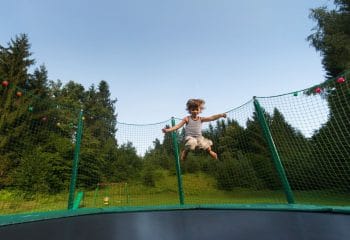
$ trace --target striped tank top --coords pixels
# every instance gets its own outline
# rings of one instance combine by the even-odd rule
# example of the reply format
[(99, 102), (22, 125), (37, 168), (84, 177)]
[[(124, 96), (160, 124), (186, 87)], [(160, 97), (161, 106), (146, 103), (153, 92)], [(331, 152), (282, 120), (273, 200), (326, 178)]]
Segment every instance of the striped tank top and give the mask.
[(202, 132), (201, 125), (202, 125), (201, 118), (198, 118), (198, 120), (193, 120), (189, 115), (189, 120), (186, 126), (185, 127), (185, 137), (191, 136), (192, 137), (197, 137), (202, 136)]

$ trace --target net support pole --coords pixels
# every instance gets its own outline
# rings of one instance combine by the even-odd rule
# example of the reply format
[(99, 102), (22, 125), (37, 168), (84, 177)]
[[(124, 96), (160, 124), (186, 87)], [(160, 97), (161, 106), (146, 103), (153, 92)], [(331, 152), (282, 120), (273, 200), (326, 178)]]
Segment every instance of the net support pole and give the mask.
[(83, 127), (83, 110), (81, 110), (79, 114), (78, 125), (76, 134), (75, 145), (74, 156), (72, 169), (72, 173), (69, 192), (68, 206), (68, 210), (72, 210), (74, 205), (74, 200), (76, 184), (77, 175), (79, 160), (80, 151)]
[[(180, 204), (183, 205), (184, 205), (184, 194), (182, 181), (182, 177), (180, 164), (179, 153), (179, 149), (177, 140), (177, 136), (176, 131), (174, 131), (170, 134), (172, 134), (172, 137), (174, 149), (174, 153), (176, 165), (176, 169), (178, 184), (178, 188)], [(171, 119), (171, 122), (172, 126), (175, 126), (175, 120), (173, 116)]]
[(278, 152), (274, 142), (270, 131), (260, 104), (256, 98), (255, 96), (254, 99), (254, 106), (258, 117), (259, 123), (262, 129), (270, 151), (272, 155), (273, 162), (277, 171), (285, 193), (287, 201), (290, 205), (295, 203), (293, 193), (291, 188)]

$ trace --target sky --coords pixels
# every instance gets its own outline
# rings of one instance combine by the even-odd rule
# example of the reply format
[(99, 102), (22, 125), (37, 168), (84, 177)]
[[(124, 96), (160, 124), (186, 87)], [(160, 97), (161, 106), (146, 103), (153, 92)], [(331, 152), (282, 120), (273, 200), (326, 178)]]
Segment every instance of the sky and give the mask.
[(316, 24), (309, 16), (311, 8), (332, 4), (326, 0), (246, 0), (242, 1), (224, 0), (123, 0), (13, 0), (2, 1), (0, 19), (0, 45), (4, 46), (18, 34), (24, 33), (28, 35), (36, 66), (45, 65), (50, 80), (61, 80), (64, 84), (71, 80), (83, 85), (87, 89), (103, 80), (109, 83), (112, 98), (117, 98), (116, 111), (120, 123), (148, 124), (165, 121), (171, 117), (181, 118), (186, 115), (185, 104), (189, 98), (201, 98), (207, 101), (203, 116), (224, 112), (237, 107), (257, 96), (270, 96), (307, 88), (322, 82), (325, 78), (320, 56), (306, 39)]

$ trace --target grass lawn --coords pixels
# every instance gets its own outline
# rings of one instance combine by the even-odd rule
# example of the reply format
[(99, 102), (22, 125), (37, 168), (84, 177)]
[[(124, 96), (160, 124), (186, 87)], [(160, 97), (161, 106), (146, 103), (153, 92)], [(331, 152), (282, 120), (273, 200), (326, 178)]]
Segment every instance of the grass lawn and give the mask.
[[(119, 207), (169, 205), (175, 205), (179, 204), (179, 196), (176, 176), (172, 175), (164, 171), (156, 182), (156, 186), (148, 187), (136, 182), (122, 183), (109, 183), (94, 190), (84, 191), (84, 197), (80, 207), (96, 208), (107, 207)], [(182, 176), (183, 182), (184, 196), (185, 204), (262, 204), (287, 203), (283, 191), (259, 191), (252, 189), (235, 189), (231, 191), (224, 191), (216, 188), (215, 179), (202, 173), (195, 174), (186, 174)], [(0, 193), (0, 214), (8, 214), (32, 212), (40, 212), (56, 210), (63, 210), (67, 209), (68, 197), (68, 191), (54, 195), (37, 194), (29, 198), (17, 191), (2, 190)], [(299, 204), (328, 205), (341, 206), (350, 205), (350, 199), (348, 195), (331, 193), (331, 191), (326, 192), (314, 191), (294, 192), (295, 201)], [(107, 196), (109, 201), (104, 201)]]

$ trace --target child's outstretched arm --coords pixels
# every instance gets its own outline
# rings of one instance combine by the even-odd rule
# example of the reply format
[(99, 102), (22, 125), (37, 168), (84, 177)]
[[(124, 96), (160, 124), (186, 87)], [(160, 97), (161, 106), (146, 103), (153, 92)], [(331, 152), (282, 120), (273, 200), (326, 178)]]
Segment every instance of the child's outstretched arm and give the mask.
[(227, 114), (226, 116), (226, 113), (223, 113), (219, 114), (213, 115), (209, 117), (202, 117), (201, 120), (203, 122), (208, 122), (216, 120), (220, 118), (226, 118)]
[(164, 133), (172, 132), (180, 128), (188, 121), (186, 116), (183, 120), (176, 125), (172, 127), (168, 128), (163, 128), (162, 131)]

